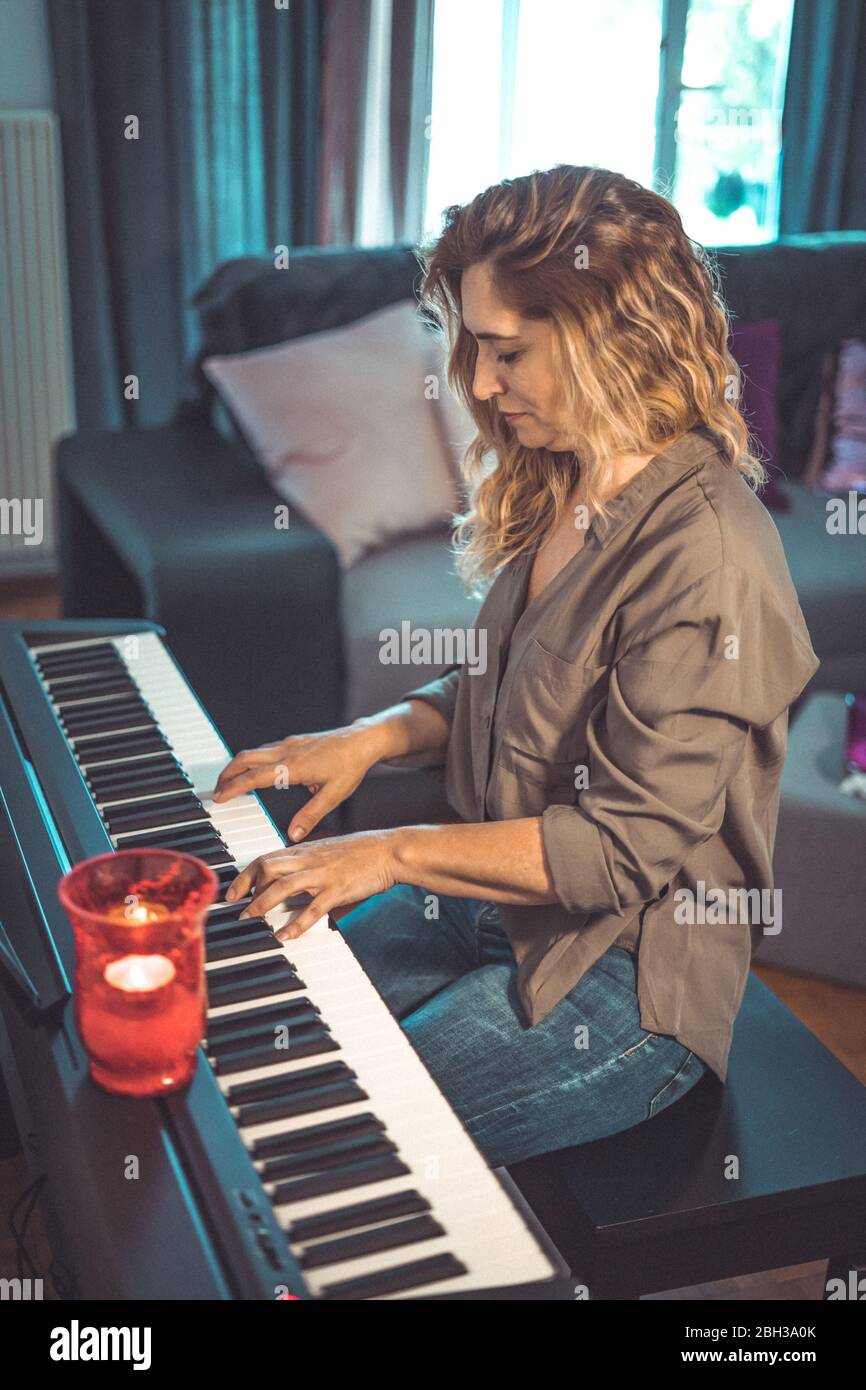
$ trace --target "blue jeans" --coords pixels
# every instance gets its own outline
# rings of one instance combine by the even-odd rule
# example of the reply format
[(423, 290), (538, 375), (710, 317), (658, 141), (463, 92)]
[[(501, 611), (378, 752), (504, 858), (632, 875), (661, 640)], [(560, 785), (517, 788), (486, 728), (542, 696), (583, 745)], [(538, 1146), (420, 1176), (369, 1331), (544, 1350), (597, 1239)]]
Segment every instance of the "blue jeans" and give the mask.
[(516, 960), (500, 923), (498, 905), (484, 900), (432, 894), (411, 885), (399, 885), (360, 904), (338, 923), (339, 929), (454, 1109), (493, 1168), (507, 1165), (540, 1153), (587, 1142), (633, 1127), (673, 1103), (697, 1082), (707, 1068), (700, 1058), (671, 1036), (647, 1032), (640, 1027), (634, 956), (623, 948), (611, 947), (538, 1025), (528, 1027), (516, 994)]

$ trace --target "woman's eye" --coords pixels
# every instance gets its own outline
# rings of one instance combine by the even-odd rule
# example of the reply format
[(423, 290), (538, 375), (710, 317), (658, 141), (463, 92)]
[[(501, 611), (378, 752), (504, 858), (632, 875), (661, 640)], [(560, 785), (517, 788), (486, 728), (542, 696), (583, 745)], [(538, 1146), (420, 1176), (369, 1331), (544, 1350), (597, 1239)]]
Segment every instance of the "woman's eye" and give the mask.
[(509, 364), (518, 359), (520, 355), (520, 351), (516, 351), (509, 354), (498, 356), (498, 361), (502, 363)]

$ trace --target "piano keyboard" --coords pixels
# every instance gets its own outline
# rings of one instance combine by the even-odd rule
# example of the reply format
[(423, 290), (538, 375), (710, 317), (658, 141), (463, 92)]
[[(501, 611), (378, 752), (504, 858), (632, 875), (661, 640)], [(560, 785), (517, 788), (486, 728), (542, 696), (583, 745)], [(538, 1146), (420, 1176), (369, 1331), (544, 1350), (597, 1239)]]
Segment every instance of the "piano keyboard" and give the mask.
[(262, 918), (239, 920), (249, 898), (226, 904), (225, 888), (252, 859), (286, 844), (254, 793), (218, 805), (211, 799), (215, 782), (231, 755), (157, 632), (30, 643), (31, 659), (114, 848), (155, 845), (191, 852), (212, 866), (220, 881), (219, 898), (208, 914), (206, 934), (208, 997), (206, 1055), (242, 1142), (248, 1150), (278, 1223), (313, 1295), (326, 1299), (384, 1299), (437, 1296), (550, 1280), (562, 1275), (459, 1120), (339, 932), (325, 918), (286, 947), (274, 935), (297, 911), (287, 903)]

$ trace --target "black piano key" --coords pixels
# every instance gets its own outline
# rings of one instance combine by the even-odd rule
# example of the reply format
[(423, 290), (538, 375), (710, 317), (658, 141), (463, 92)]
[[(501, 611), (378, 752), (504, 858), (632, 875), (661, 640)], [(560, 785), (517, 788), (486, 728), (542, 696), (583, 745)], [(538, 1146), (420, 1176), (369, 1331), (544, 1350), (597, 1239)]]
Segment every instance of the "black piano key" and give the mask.
[(83, 676), (90, 672), (111, 671), (125, 672), (126, 668), (115, 649), (99, 654), (93, 652), (52, 657), (45, 655), (36, 658), (37, 668), (44, 679), (66, 675)]
[(355, 1136), (292, 1154), (288, 1154), (264, 1161), (260, 1172), (263, 1182), (287, 1180), (296, 1175), (322, 1173), (345, 1165), (347, 1161), (357, 1155), (359, 1159), (388, 1156), (397, 1152), (397, 1147), (392, 1140), (381, 1134)]
[(288, 1049), (277, 1049), (272, 1040), (266, 1045), (231, 1052), (223, 1056), (210, 1058), (210, 1063), (214, 1071), (222, 1077), (256, 1068), (282, 1065), (299, 1057), (319, 1056), (339, 1049), (339, 1045), (333, 1038), (327, 1028), (320, 1026), (298, 1031), (297, 1036), (292, 1036)]
[(132, 710), (149, 708), (140, 693), (135, 689), (128, 689), (120, 692), (95, 699), (94, 695), (98, 693), (91, 691), (90, 698), (69, 699), (65, 694), (51, 700), (56, 711), (66, 720), (92, 718), (110, 711), (123, 712)]
[(318, 1015), (319, 1011), (306, 996), (300, 996), (293, 999), (257, 1006), (209, 1019), (207, 1023), (207, 1040), (208, 1044), (243, 1035), (248, 1028), (256, 1032), (281, 1026), (290, 1026), (293, 1019), (313, 1012)]
[(76, 702), (92, 702), (127, 693), (137, 693), (137, 689), (131, 681), (121, 675), (92, 676), (86, 682), (75, 678), (52, 681), (48, 683), (48, 691), (55, 708), (62, 709)]
[(299, 1245), (321, 1236), (338, 1233), (352, 1228), (386, 1221), (401, 1216), (432, 1211), (431, 1203), (417, 1191), (409, 1190), (315, 1214), (292, 1222), (285, 1232), (291, 1245)]
[(341, 1106), (369, 1100), (369, 1094), (355, 1081), (348, 1080), (330, 1083), (316, 1087), (309, 1087), (295, 1094), (291, 1094), (269, 1101), (256, 1101), (241, 1107), (237, 1118), (239, 1126), (246, 1127)]
[[(92, 753), (95, 745), (99, 744), (102, 752), (106, 747), (112, 748), (111, 740), (117, 741), (138, 739), (143, 741), (149, 736), (159, 740), (154, 743), (154, 747), (168, 748), (168, 744), (159, 732), (158, 727), (152, 718), (141, 716), (133, 716), (128, 722), (120, 721), (103, 731), (92, 730), (68, 734), (69, 741), (74, 745), (79, 759), (82, 750), (88, 754)], [(128, 745), (135, 749), (137, 744)]]
[(146, 710), (129, 709), (96, 715), (81, 716), (71, 715), (61, 716), (61, 722), (68, 739), (75, 741), (90, 737), (113, 734), (134, 729), (157, 728), (156, 722)]
[(218, 850), (224, 859), (228, 857), (228, 853), (223, 846), (214, 843), (214, 837), (208, 833), (191, 836), (183, 836), (177, 832), (188, 828), (207, 831), (207, 823), (199, 821), (188, 825), (171, 826), (161, 831), (124, 835), (121, 844), (123, 848), (159, 848), (175, 850), (199, 857), (209, 852)]
[[(240, 918), (240, 914), (249, 904), (252, 900), (252, 894), (229, 902), (216, 902), (208, 909), (207, 922), (209, 927), (215, 923), (225, 923), (231, 921), (236, 921)], [(260, 920), (262, 919), (245, 919), (247, 921)]]
[(51, 670), (42, 670), (40, 673), (47, 688), (62, 691), (67, 687), (82, 686), (110, 681), (124, 682), (130, 687), (138, 689), (126, 668), (122, 662), (104, 662), (96, 664), (85, 670), (66, 667), (62, 669), (58, 666)]
[(109, 785), (132, 779), (140, 775), (144, 776), (159, 773), (165, 774), (175, 772), (186, 776), (185, 772), (169, 749), (167, 748), (156, 754), (150, 753), (138, 754), (118, 760), (113, 763), (106, 763), (87, 774)]
[(276, 970), (268, 969), (268, 959), (244, 965), (242, 974), (222, 979), (217, 978), (237, 968), (233, 966), (207, 972), (207, 984), (209, 1004), (211, 1008), (297, 990), (303, 987), (296, 974), (286, 966), (282, 957), (275, 960)]
[(385, 1129), (384, 1123), (370, 1111), (359, 1114), (259, 1138), (252, 1142), (250, 1150), (255, 1159), (263, 1160), (303, 1150), (316, 1149), (325, 1142), (330, 1143), (344, 1137), (382, 1135)]
[(119, 812), (126, 810), (131, 816), (140, 805), (143, 809), (149, 801), (151, 804), (162, 803), (169, 807), (183, 799), (195, 798), (201, 804), (192, 786), (187, 782), (181, 782), (176, 786), (171, 786), (163, 792), (151, 781), (144, 781), (139, 786), (125, 787), (118, 786), (103, 793), (100, 800), (117, 807)]
[(393, 1154), (387, 1157), (375, 1157), (305, 1177), (277, 1183), (271, 1198), (274, 1205), (281, 1205), (388, 1179), (410, 1175), (410, 1170), (404, 1162)]
[(295, 973), (280, 954), (267, 961), (261, 962), (241, 963), (220, 967), (208, 974), (209, 985), (222, 985), (240, 982), (251, 977), (266, 975), (275, 981), (280, 981), (287, 978), (296, 979)]
[(84, 682), (92, 679), (105, 678), (128, 679), (128, 673), (123, 663), (116, 659), (106, 658), (85, 663), (71, 661), (47, 663), (39, 663), (38, 667), (39, 673), (46, 685), (63, 682)]
[(121, 834), (177, 825), (204, 822), (210, 824), (199, 799), (192, 794), (180, 794), (169, 798), (163, 798), (151, 803), (143, 803), (135, 809), (124, 812), (109, 812), (103, 817), (111, 834)]
[(217, 875), (223, 900), (226, 889), (234, 882), (240, 871), (237, 867), (231, 868), (221, 869), (217, 871)]
[(100, 706), (95, 708), (91, 707), (86, 712), (75, 709), (65, 712), (59, 712), (60, 721), (68, 740), (75, 740), (98, 735), (111, 735), (133, 729), (156, 727), (155, 722), (147, 709), (142, 709), (131, 706), (109, 710), (107, 706)]
[(176, 849), (195, 854), (198, 848), (222, 848), (228, 850), (214, 830), (211, 823), (206, 820), (195, 822), (187, 826), (181, 825), (162, 830), (143, 832), (128, 836), (124, 841), (124, 847), (160, 847)]
[(33, 654), (33, 659), (39, 663), (54, 663), (63, 661), (108, 659), (123, 660), (115, 642), (107, 640), (88, 642), (75, 646), (67, 644), (50, 648), (46, 647), (42, 650)]
[(170, 754), (170, 746), (162, 734), (149, 728), (137, 732), (107, 737), (90, 737), (76, 742), (73, 753), (78, 763), (88, 770), (92, 767), (120, 766), (123, 759), (137, 759), (146, 754)]
[(79, 664), (104, 660), (120, 661), (118, 650), (113, 644), (102, 643), (74, 648), (68, 646), (65, 650), (58, 649), (54, 651), (47, 650), (34, 654), (33, 659), (39, 667), (75, 663)]
[[(235, 936), (250, 931), (271, 931), (265, 917), (254, 917), (240, 920), (239, 914), (237, 917), (207, 918), (205, 924), (208, 940), (218, 941), (224, 938)], [(279, 945), (271, 932), (275, 945)]]
[[(291, 1045), (312, 1029), (322, 1030), (320, 1011), (308, 1005), (285, 1019), (283, 1023), (259, 1025), (248, 1022), (239, 1029), (207, 1036), (207, 1049), (209, 1054), (216, 1058), (227, 1057), (231, 1054), (252, 1049), (271, 1049), (284, 1061), (291, 1060), (289, 1053)], [(288, 1030), (289, 1047), (278, 1047), (276, 1042), (285, 1036), (284, 1032), (276, 1033), (277, 1028)]]
[(301, 1090), (331, 1081), (341, 1081), (355, 1078), (356, 1074), (344, 1061), (340, 1060), (305, 1068), (282, 1076), (232, 1084), (228, 1090), (227, 1098), (230, 1105), (240, 1106), (242, 1110), (249, 1104), (273, 1101)]
[(374, 1229), (363, 1231), (336, 1239), (322, 1242), (303, 1252), (299, 1258), (301, 1268), (318, 1268), (370, 1254), (403, 1247), (445, 1235), (446, 1231), (435, 1218), (429, 1215), (421, 1215)]
[(223, 866), (228, 862), (233, 863), (229, 854), (223, 846), (218, 848), (202, 849), (196, 849), (188, 851), (193, 854), (203, 862), (209, 866), (215, 868)]
[(107, 763), (102, 767), (93, 767), (86, 775), (89, 785), (100, 791), (113, 791), (119, 787), (123, 790), (127, 787), (140, 787), (161, 777), (177, 777), (189, 784), (189, 778), (174, 758), (165, 758), (151, 754), (144, 758), (136, 758), (124, 763)]
[(35, 660), (53, 659), (62, 656), (92, 653), (112, 653), (117, 656), (117, 649), (113, 642), (96, 636), (73, 635), (68, 631), (59, 631), (55, 634), (43, 633), (28, 634), (25, 640), (33, 653)]
[(117, 785), (92, 789), (97, 803), (107, 806), (127, 804), (163, 794), (187, 790), (191, 785), (188, 778), (179, 773), (163, 773), (150, 778), (140, 777), (125, 786)]
[(466, 1266), (451, 1253), (443, 1253), (436, 1256), (323, 1286), (320, 1296), (324, 1299), (367, 1299), (457, 1277), (468, 1273)]
[(272, 948), (279, 949), (279, 944), (265, 919), (257, 917), (243, 920), (227, 920), (222, 923), (213, 923), (205, 922), (206, 940), (208, 945), (219, 946), (226, 942), (234, 941), (247, 936), (257, 936), (265, 933), (269, 935)]
[(275, 949), (275, 940), (271, 931), (257, 932), (241, 937), (231, 937), (212, 942), (206, 940), (206, 961), (209, 962), (228, 959), (248, 953), (259, 953)]
[[(138, 833), (151, 829), (161, 834), (160, 845), (165, 848), (174, 847), (166, 844), (166, 838), (176, 830), (195, 827), (202, 828), (209, 825), (207, 817), (192, 807), (170, 813), (149, 814), (144, 812), (134, 817), (112, 815), (110, 811), (103, 813), (102, 818), (110, 833), (114, 838), (131, 837)], [(125, 840), (118, 848), (127, 846)]]

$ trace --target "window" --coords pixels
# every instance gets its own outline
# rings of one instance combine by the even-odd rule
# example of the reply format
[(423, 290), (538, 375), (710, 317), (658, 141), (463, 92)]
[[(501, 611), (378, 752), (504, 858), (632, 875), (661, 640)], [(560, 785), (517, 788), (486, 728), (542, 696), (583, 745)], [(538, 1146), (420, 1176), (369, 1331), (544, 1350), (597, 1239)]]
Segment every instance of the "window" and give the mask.
[(778, 229), (778, 176), (781, 147), (781, 117), (793, 5), (791, 0), (689, 0), (676, 120), (676, 151), (670, 196), (680, 212), (689, 235), (706, 245), (755, 243), (775, 239)]
[(781, 112), (794, 0), (575, 0), (436, 0), (430, 148), (425, 210), (425, 235), (436, 235), (445, 206), (466, 201), (493, 182), (558, 163), (592, 164), (615, 169), (672, 198), (690, 236), (709, 246), (772, 240), (777, 234)]

